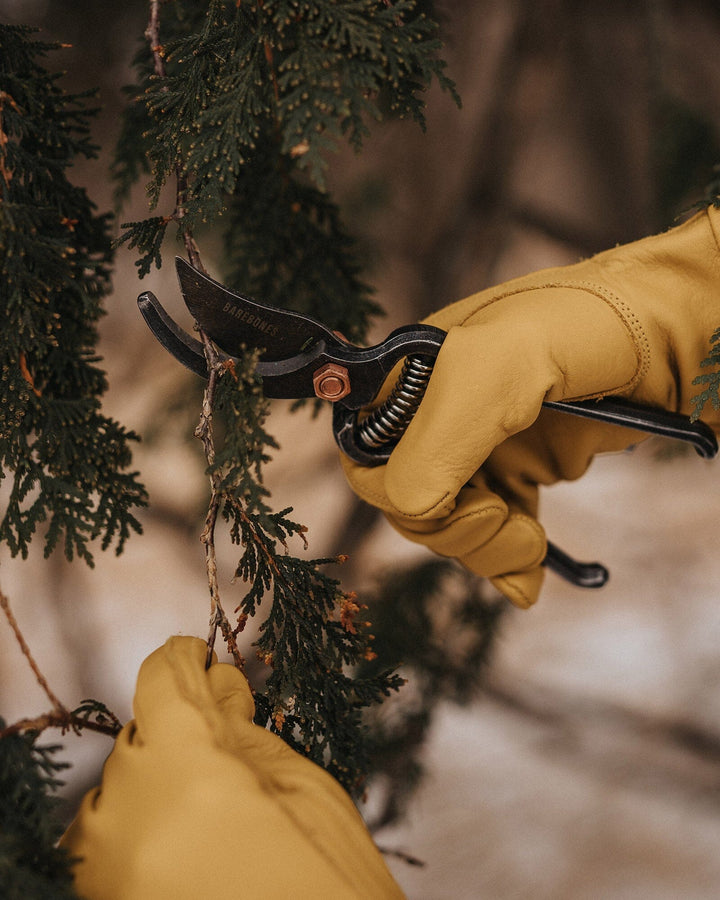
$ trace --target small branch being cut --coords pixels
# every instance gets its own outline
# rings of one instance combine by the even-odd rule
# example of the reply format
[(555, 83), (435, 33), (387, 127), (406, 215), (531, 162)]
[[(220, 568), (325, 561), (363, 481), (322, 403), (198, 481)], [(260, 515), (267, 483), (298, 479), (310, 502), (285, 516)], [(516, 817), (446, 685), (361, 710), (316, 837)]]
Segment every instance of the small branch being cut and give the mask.
[[(204, 547), (206, 570), (210, 595), (210, 628), (207, 640), (206, 669), (210, 665), (218, 628), (222, 633), (235, 664), (239, 669), (244, 670), (244, 659), (238, 649), (234, 631), (226, 615), (221, 602), (218, 579), (215, 543), (215, 530), (218, 516), (222, 503), (221, 476), (212, 470), (215, 459), (215, 452), (213, 432), (213, 413), (217, 383), (226, 368), (213, 343), (201, 329), (197, 329), (205, 352), (208, 369), (208, 383), (204, 393), (200, 420), (195, 430), (195, 435), (202, 443), (208, 467), (211, 471), (210, 479), (211, 495), (204, 526), (200, 539)], [(155, 74), (160, 78), (166, 78), (165, 53), (160, 38), (160, 12), (161, 0), (151, 0), (149, 21), (145, 33), (152, 54)], [(180, 224), (185, 217), (185, 207), (188, 188), (188, 181), (180, 160), (175, 164), (176, 186), (176, 204), (173, 218)], [(190, 228), (184, 227), (181, 233), (190, 264), (200, 272), (206, 273), (197, 244)]]
[(200, 420), (195, 430), (195, 436), (201, 440), (210, 475), (211, 496), (201, 538), (205, 551), (205, 558), (211, 604), (210, 627), (207, 644), (206, 668), (210, 665), (218, 627), (222, 633), (235, 664), (243, 672), (245, 661), (239, 651), (235, 637), (235, 633), (222, 606), (219, 589), (215, 543), (215, 530), (219, 511), (223, 502), (221, 480), (221, 475), (213, 469), (215, 458), (213, 423), (213, 413), (218, 380), (228, 369), (213, 343), (201, 329), (199, 332), (204, 349), (209, 374), (207, 386), (204, 393)]

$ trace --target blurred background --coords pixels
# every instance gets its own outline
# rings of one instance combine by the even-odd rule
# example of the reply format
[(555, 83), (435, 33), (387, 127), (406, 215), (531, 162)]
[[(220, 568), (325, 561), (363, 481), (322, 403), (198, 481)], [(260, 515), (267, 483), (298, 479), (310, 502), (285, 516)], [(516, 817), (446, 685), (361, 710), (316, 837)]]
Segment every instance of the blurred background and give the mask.
[[(527, 612), (506, 610), (483, 685), (457, 704), (451, 697), (438, 705), (420, 755), (425, 775), (403, 818), (376, 832), (381, 847), (415, 856), (423, 867), (390, 855), (393, 871), (411, 899), (715, 898), (720, 890), (720, 555), (715, 551), (720, 487), (716, 466), (652, 441), (630, 454), (599, 458), (581, 482), (549, 489), (542, 498), (542, 520), (553, 540), (580, 559), (601, 559), (612, 571), (609, 586), (589, 595), (549, 575), (539, 605)], [(461, 111), (439, 90), (428, 94), (428, 133), (398, 121), (378, 127), (360, 158), (347, 151), (331, 161), (333, 190), (362, 246), (376, 297), (388, 315), (374, 326), (373, 340), (457, 298), (536, 268), (561, 264), (665, 228), (702, 196), (720, 156), (720, 9), (715, 2), (652, 0), (631, 4), (602, 0), (449, 0), (439, 4), (449, 71), (464, 101)], [(97, 553), (95, 570), (37, 553), (24, 563), (1, 556), (0, 581), (36, 658), (55, 692), (70, 708), (93, 696), (127, 720), (137, 667), (171, 633), (206, 634), (208, 603), (200, 534), (207, 495), (199, 444), (191, 438), (202, 386), (160, 350), (137, 313), (136, 294), (149, 288), (188, 327), (170, 266), (138, 282), (132, 252), (120, 250), (99, 344), (110, 384), (104, 411), (144, 437), (134, 456), (152, 501), (143, 515), (144, 537), (134, 537), (121, 557)], [(341, 475), (326, 412), (315, 419), (276, 402), (268, 427), (281, 444), (266, 472), (276, 509), (293, 506), (298, 520), (308, 525), (311, 555), (350, 554), (341, 575), (346, 586), (369, 591), (386, 571), (426, 560), (421, 549), (401, 541), (381, 519), (355, 502)], [(108, 169), (131, 61), (145, 30), (146, 4), (48, 0), (0, 0), (0, 20), (42, 26), (42, 36), (73, 44), (52, 62), (67, 72), (67, 89), (98, 86), (103, 109), (96, 126), (102, 156), (74, 173), (102, 211), (113, 206)], [(8, 628), (0, 623), (0, 711), (7, 721), (43, 712), (48, 706)], [(73, 762), (65, 791), (71, 805), (97, 777), (110, 740), (87, 734), (63, 737), (66, 758)], [(142, 218), (148, 207), (140, 187), (118, 221)], [(232, 549), (219, 548), (231, 599)], [(380, 800), (370, 793), (368, 818)]]

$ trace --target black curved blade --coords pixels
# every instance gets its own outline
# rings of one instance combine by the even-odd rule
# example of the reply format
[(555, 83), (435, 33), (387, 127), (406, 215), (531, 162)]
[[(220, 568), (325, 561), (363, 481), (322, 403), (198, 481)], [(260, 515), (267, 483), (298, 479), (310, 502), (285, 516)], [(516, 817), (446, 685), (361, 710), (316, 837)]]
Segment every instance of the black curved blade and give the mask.
[(165, 310), (153, 293), (148, 291), (138, 297), (138, 306), (146, 322), (161, 345), (186, 367), (202, 377), (207, 378), (208, 373), (206, 360), (202, 344), (178, 326)]
[(231, 291), (215, 280), (193, 268), (189, 263), (178, 257), (176, 261), (176, 269), (182, 293), (187, 307), (198, 324), (221, 349), (234, 356), (239, 356), (242, 347), (262, 350), (260, 360), (275, 361), (297, 356), (322, 340), (329, 346), (344, 344), (333, 332), (321, 323), (305, 315), (289, 310), (265, 306), (249, 298)]

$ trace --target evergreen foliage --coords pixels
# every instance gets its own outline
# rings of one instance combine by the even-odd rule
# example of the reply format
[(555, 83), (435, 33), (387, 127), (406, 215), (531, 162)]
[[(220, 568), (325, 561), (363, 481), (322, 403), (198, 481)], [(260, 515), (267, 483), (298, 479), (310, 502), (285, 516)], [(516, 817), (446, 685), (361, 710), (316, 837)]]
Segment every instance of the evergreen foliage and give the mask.
[[(422, 92), (434, 77), (452, 90), (438, 55), (437, 27), (408, 0), (237, 3), (212, 0), (205, 5), (179, 0), (171, 5), (151, 4), (150, 47), (137, 56), (138, 84), (128, 91), (132, 99), (115, 161), (119, 198), (126, 195), (134, 179), (147, 171), (151, 210), (167, 202), (168, 188), (176, 188), (166, 213), (125, 225), (122, 241), (139, 252), (138, 267), (141, 275), (162, 262), (162, 245), (167, 228), (174, 222), (194, 264), (201, 265), (197, 244), (209, 230), (223, 237), (229, 280), (244, 293), (312, 314), (356, 341), (364, 336), (370, 316), (379, 311), (361, 277), (354, 244), (343, 227), (338, 208), (325, 191), (326, 154), (345, 139), (358, 151), (368, 131), (368, 121), (386, 114), (410, 117), (424, 126)], [(335, 560), (309, 560), (290, 554), (288, 541), (303, 536), (305, 528), (289, 519), (290, 510), (272, 512), (262, 480), (262, 467), (274, 442), (263, 426), (267, 410), (249, 355), (237, 368), (214, 361), (209, 351), (210, 385), (199, 433), (204, 442), (213, 492), (204, 537), (209, 556), (218, 515), (226, 521), (232, 541), (243, 548), (235, 575), (249, 586), (234, 627), (224, 614), (214, 576), (214, 557), (208, 567), (215, 618), (238, 665), (244, 664), (236, 640), (248, 617), (268, 605), (256, 650), (271, 671), (263, 688), (256, 692), (257, 719), (328, 770), (350, 791), (359, 790), (368, 764), (362, 710), (380, 701), (402, 682), (386, 670), (355, 678), (352, 670), (373, 655), (369, 625), (358, 618), (363, 606), (322, 570)]]
[[(454, 94), (439, 54), (437, 27), (416, 0), (172, 0), (151, 0), (163, 40), (140, 49), (115, 162), (118, 204), (144, 175), (153, 216), (126, 224), (121, 242), (138, 251), (140, 276), (161, 265), (167, 229), (173, 225), (189, 247), (205, 235), (224, 248), (224, 280), (241, 292), (318, 317), (354, 341), (362, 341), (370, 318), (380, 312), (362, 275), (356, 248), (325, 185), (328, 153), (344, 142), (359, 151), (373, 122), (388, 116), (406, 117), (424, 127), (423, 92), (434, 79)], [(341, 559), (306, 559), (291, 552), (291, 542), (305, 542), (305, 528), (290, 518), (291, 510), (272, 511), (262, 472), (276, 441), (265, 429), (268, 408), (249, 353), (236, 367), (212, 362), (214, 392), (205, 419), (213, 512), (223, 520), (240, 555), (234, 575), (245, 587), (234, 626), (222, 615), (217, 621), (239, 665), (238, 637), (249, 617), (265, 613), (255, 648), (269, 675), (256, 692), (257, 720), (327, 769), (350, 791), (358, 792), (368, 769), (392, 777), (379, 825), (396, 819), (422, 771), (419, 752), (439, 702), (467, 702), (482, 686), (504, 605), (484, 598), (479, 582), (446, 560), (391, 573), (365, 605), (325, 571)], [(0, 478), (13, 474), (0, 534), (13, 553), (27, 554), (29, 540), (42, 523), (47, 554), (57, 545), (91, 563), (90, 540), (120, 549), (139, 524), (131, 511), (147, 501), (135, 474), (126, 472), (134, 435), (100, 414), (100, 399), (107, 385), (93, 349), (112, 256), (107, 216), (98, 215), (86, 194), (66, 178), (73, 159), (95, 155), (89, 136), (91, 94), (68, 95), (42, 66), (43, 57), (60, 46), (34, 41), (32, 28), (0, 26), (0, 302), (6, 325), (0, 338)], [(54, 793), (62, 767), (30, 732), (0, 738), (0, 892), (3, 897), (73, 897), (67, 857), (54, 846), (61, 830)], [(677, 187), (660, 195), (664, 210), (685, 190), (687, 147), (705, 149), (711, 139), (689, 118), (679, 140), (676, 110), (666, 110), (671, 141), (657, 157), (657, 170)], [(85, 700), (72, 716), (113, 729), (120, 724), (101, 703)], [(707, 400), (720, 409), (720, 374), (711, 371), (695, 380), (706, 387), (695, 399), (697, 416)], [(403, 681), (394, 666), (414, 682), (409, 696), (377, 708)], [(720, 330), (703, 367), (720, 367)], [(717, 179), (708, 189), (708, 202), (720, 203)], [(369, 740), (365, 725), (368, 710), (374, 710)]]
[[(360, 151), (373, 122), (387, 116), (409, 118), (424, 128), (423, 93), (433, 80), (455, 95), (440, 58), (437, 28), (420, 0), (172, 0), (151, 0), (158, 41), (140, 48), (114, 167), (119, 205), (145, 175), (152, 216), (124, 225), (121, 242), (137, 251), (140, 276), (161, 265), (168, 228), (174, 227), (189, 249), (205, 238), (224, 249), (224, 280), (240, 292), (306, 312), (360, 343), (371, 317), (381, 312), (363, 278), (356, 247), (326, 189), (328, 154), (343, 142)], [(360, 792), (366, 772), (388, 777), (389, 786), (376, 826), (396, 820), (422, 773), (420, 752), (439, 702), (468, 702), (482, 687), (505, 604), (485, 598), (479, 581), (445, 560), (391, 573), (364, 604), (326, 571), (342, 559), (307, 559), (290, 551), (292, 543), (305, 542), (305, 528), (291, 518), (292, 509), (272, 510), (262, 471), (276, 443), (265, 427), (269, 409), (250, 353), (237, 366), (221, 364), (208, 353), (213, 394), (201, 421), (212, 491), (205, 540), (220, 517), (239, 553), (234, 579), (245, 587), (232, 625), (222, 611), (216, 620), (239, 666), (238, 638), (250, 616), (265, 615), (254, 650), (268, 669), (264, 684), (255, 686), (256, 720), (332, 773), (352, 793)], [(60, 45), (37, 42), (32, 28), (0, 26), (0, 307), (6, 319), (0, 340), (0, 479), (12, 475), (0, 524), (0, 539), (22, 556), (41, 524), (46, 554), (58, 546), (92, 564), (90, 540), (121, 551), (130, 533), (141, 529), (132, 511), (147, 501), (136, 474), (127, 472), (134, 435), (100, 413), (106, 382), (94, 349), (112, 258), (108, 220), (66, 176), (74, 160), (96, 155), (89, 136), (92, 94), (66, 94), (42, 60)], [(59, 834), (56, 747), (40, 747), (32, 732), (0, 737), (0, 895), (10, 898), (73, 898), (68, 857), (55, 846)], [(688, 189), (688, 147), (703, 161), (716, 149), (710, 132), (684, 110), (669, 105), (658, 111), (665, 130), (655, 160), (661, 210), (668, 213)], [(71, 714), (75, 726), (95, 724), (113, 733), (120, 724), (101, 702), (87, 700)], [(697, 378), (696, 418), (707, 401), (720, 409), (720, 372), (709, 371)], [(720, 329), (702, 367), (720, 371)], [(706, 201), (720, 204), (719, 178), (709, 186)], [(412, 687), (379, 707), (401, 684), (406, 675)]]
[(33, 41), (33, 29), (0, 25), (0, 310), (4, 322), (0, 338), (0, 477), (13, 476), (0, 524), (0, 537), (14, 554), (26, 556), (32, 535), (44, 523), (46, 555), (60, 543), (69, 559), (76, 554), (91, 564), (90, 541), (100, 536), (103, 549), (113, 544), (119, 553), (130, 533), (141, 529), (132, 509), (145, 504), (145, 493), (135, 474), (125, 471), (130, 462), (129, 442), (136, 437), (100, 412), (100, 398), (107, 386), (94, 351), (102, 300), (109, 288), (111, 249), (107, 217), (98, 215), (84, 190), (69, 182), (66, 171), (76, 157), (92, 157), (96, 151), (89, 140), (89, 94), (67, 95), (42, 65), (44, 55), (58, 46)]
[(357, 619), (362, 610), (353, 594), (342, 592), (339, 581), (323, 573), (324, 566), (342, 561), (337, 559), (304, 559), (289, 553), (288, 541), (297, 537), (304, 541), (305, 528), (288, 517), (292, 510), (271, 511), (261, 469), (267, 460), (267, 448), (276, 446), (273, 438), (263, 429), (268, 407), (254, 372), (255, 357), (249, 353), (238, 366), (225, 367), (218, 383), (213, 410), (222, 417), (224, 439), (214, 440), (214, 454), (209, 470), (219, 514), (226, 520), (232, 542), (243, 548), (234, 577), (249, 586), (238, 607), (238, 624), (230, 634), (227, 624), (221, 626), (231, 649), (237, 654), (236, 636), (262, 604), (269, 605), (256, 645), (257, 655), (270, 670), (264, 686), (255, 692), (256, 722), (278, 733), (290, 745), (330, 771), (351, 793), (359, 790), (369, 764), (362, 716), (363, 709), (379, 702), (403, 682), (385, 669), (362, 678), (351, 673), (360, 661), (374, 656), (368, 624)]
[[(417, 10), (414, 0), (347, 0), (343, 2), (292, 0), (249, 4), (210, 0), (201, 19), (201, 5), (180, 0), (163, 10), (161, 53), (165, 74), (160, 78), (148, 56), (138, 58), (139, 78), (120, 145), (116, 167), (122, 196), (140, 171), (151, 171), (148, 193), (153, 207), (158, 204), (168, 179), (177, 178), (181, 186), (181, 213), (125, 225), (124, 239), (142, 254), (138, 264), (142, 273), (159, 262), (157, 247), (173, 217), (182, 231), (216, 219), (233, 194), (241, 204), (249, 184), (266, 201), (261, 206), (261, 222), (266, 222), (281, 185), (306, 175), (323, 189), (327, 153), (345, 138), (358, 151), (368, 132), (368, 119), (379, 119), (383, 113), (413, 119), (424, 127), (422, 92), (435, 77), (448, 89), (453, 89), (437, 54), (440, 47), (435, 23)], [(300, 234), (312, 223), (313, 206), (300, 202), (292, 217)], [(269, 222), (260, 233), (272, 233)], [(137, 128), (143, 122), (141, 141)]]
[(322, 321), (329, 322), (350, 341), (357, 342), (363, 339), (370, 318), (383, 312), (371, 298), (371, 289), (362, 279), (356, 244), (344, 227), (338, 207), (327, 193), (303, 180), (290, 178), (281, 168), (285, 159), (264, 163), (262, 154), (255, 166), (239, 173), (236, 192), (228, 204), (228, 223), (224, 236), (228, 271), (224, 281), (232, 288), (247, 295), (260, 297), (268, 304), (296, 309)]
[[(73, 888), (68, 855), (55, 845), (63, 830), (59, 814), (59, 800), (54, 794), (60, 783), (57, 776), (66, 766), (54, 759), (59, 747), (37, 745), (37, 734), (28, 733), (11, 735), (0, 739), (0, 895), (6, 900), (69, 900), (77, 897)], [(0, 718), (0, 732), (5, 725)]]

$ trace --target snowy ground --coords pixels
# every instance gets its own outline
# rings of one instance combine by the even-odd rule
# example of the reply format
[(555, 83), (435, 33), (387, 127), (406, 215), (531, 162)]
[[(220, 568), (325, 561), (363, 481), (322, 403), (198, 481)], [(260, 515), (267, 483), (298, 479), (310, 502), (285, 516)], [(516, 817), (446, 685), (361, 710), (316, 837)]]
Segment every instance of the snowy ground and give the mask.
[(556, 488), (546, 493), (544, 521), (554, 540), (583, 559), (602, 559), (612, 570), (612, 581), (599, 593), (582, 593), (549, 576), (539, 606), (513, 615), (507, 628), (491, 695), (468, 709), (446, 708), (436, 723), (426, 756), (429, 776), (413, 804), (407, 823), (378, 835), (380, 844), (409, 852), (426, 862), (422, 869), (391, 861), (396, 876), (414, 900), (548, 898), (554, 900), (593, 898), (715, 898), (720, 890), (720, 683), (720, 610), (717, 603), (720, 566), (713, 530), (720, 494), (720, 481), (713, 465), (690, 456), (670, 462), (654, 462), (648, 444), (631, 454), (600, 459), (581, 483)]

